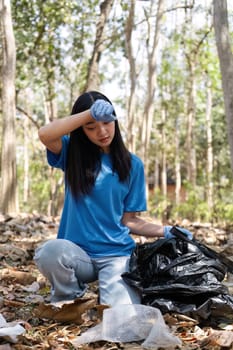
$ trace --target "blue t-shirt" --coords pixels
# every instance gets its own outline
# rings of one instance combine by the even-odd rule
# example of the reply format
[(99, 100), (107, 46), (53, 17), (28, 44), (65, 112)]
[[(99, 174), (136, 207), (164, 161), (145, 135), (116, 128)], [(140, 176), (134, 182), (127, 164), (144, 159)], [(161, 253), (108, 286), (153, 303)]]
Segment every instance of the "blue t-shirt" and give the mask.
[[(136, 244), (129, 233), (129, 229), (122, 224), (121, 220), (124, 212), (140, 212), (146, 210), (145, 182), (143, 162), (135, 155), (131, 154), (132, 166), (129, 180), (124, 182), (120, 182), (117, 174), (112, 172), (112, 166), (110, 156), (104, 153), (101, 156), (101, 169), (96, 179), (94, 187), (89, 195), (81, 195), (75, 200), (67, 186), (65, 186), (65, 192), (64, 205), (62, 213), (57, 237), (69, 240), (77, 244), (86, 251), (89, 256), (95, 258), (106, 256), (121, 256), (130, 255)], [(47, 154), (48, 162), (51, 166), (65, 170), (69, 140), (68, 136), (62, 137), (62, 151), (58, 156), (47, 149)]]

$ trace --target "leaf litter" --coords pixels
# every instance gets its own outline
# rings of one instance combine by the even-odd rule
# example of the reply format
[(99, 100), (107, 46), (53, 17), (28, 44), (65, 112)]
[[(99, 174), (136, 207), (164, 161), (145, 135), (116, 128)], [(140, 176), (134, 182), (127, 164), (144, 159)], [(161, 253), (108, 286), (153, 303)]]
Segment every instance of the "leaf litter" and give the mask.
[[(77, 299), (69, 303), (53, 305), (49, 303), (50, 287), (47, 280), (40, 274), (33, 261), (34, 251), (36, 247), (44, 241), (55, 237), (60, 219), (36, 214), (21, 214), (17, 216), (0, 216), (0, 259), (1, 263), (0, 274), (1, 281), (0, 290), (0, 319), (4, 323), (0, 325), (0, 350), (25, 350), (29, 349), (74, 350), (73, 342), (75, 338), (101, 322), (104, 310), (109, 306), (98, 305), (97, 287), (95, 283), (91, 284), (88, 292), (83, 298)], [(218, 320), (213, 324), (199, 324), (197, 320), (178, 314), (165, 314), (163, 317), (171, 332), (182, 340), (182, 346), (176, 349), (189, 350), (197, 349), (212, 350), (233, 349), (233, 322), (225, 319)], [(232, 228), (223, 228), (213, 227), (209, 224), (203, 225), (194, 222), (192, 226), (195, 230), (196, 237), (206, 243), (221, 247), (228, 257), (232, 257), (233, 247), (233, 239)], [(119, 343), (114, 343), (106, 341), (97, 341), (97, 342), (81, 345), (78, 349), (89, 350), (94, 349), (109, 350), (124, 349), (133, 350), (142, 349), (141, 342)], [(232, 275), (226, 282), (231, 291), (232, 284)], [(14, 337), (9, 336), (14, 331), (14, 327), (18, 328), (18, 334)], [(4, 335), (3, 328), (9, 332)]]

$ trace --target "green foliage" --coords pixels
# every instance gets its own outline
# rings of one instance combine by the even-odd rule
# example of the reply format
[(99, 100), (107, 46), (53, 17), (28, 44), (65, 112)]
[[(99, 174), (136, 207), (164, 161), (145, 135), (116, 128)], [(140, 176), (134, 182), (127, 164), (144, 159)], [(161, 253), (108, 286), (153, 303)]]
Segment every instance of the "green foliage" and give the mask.
[(19, 163), (17, 168), (18, 176), (18, 188), (20, 203), (20, 210), (27, 212), (28, 211), (37, 211), (41, 212), (46, 213), (51, 189), (50, 180), (48, 174), (49, 168), (44, 161), (42, 156), (39, 161), (37, 158), (34, 162), (33, 159), (30, 163), (29, 174), (30, 174), (29, 181), (29, 188), (28, 199), (26, 203), (24, 202), (23, 197), (23, 192), (24, 178), (25, 174), (22, 166), (22, 162)]
[(94, 39), (90, 26), (95, 26), (96, 14), (96, 10), (98, 7), (98, 2), (94, 0), (89, 0), (78, 2), (74, 0), (48, 1), (13, 0), (12, 5), (12, 12), (17, 48), (17, 90), (34, 85), (38, 88), (42, 87), (46, 88), (50, 78), (55, 79), (55, 76), (66, 75), (68, 71), (72, 70), (73, 76), (77, 76), (74, 73), (78, 64), (88, 59), (85, 53), (87, 43), (92, 44)]
[[(155, 111), (151, 134), (149, 155), (150, 159), (149, 176), (153, 175), (155, 166), (161, 171), (162, 153), (165, 152), (168, 178), (175, 180), (176, 151), (178, 142), (182, 181), (186, 178), (187, 148), (187, 110), (189, 91), (190, 72), (187, 58), (196, 62), (194, 73), (196, 88), (193, 128), (197, 175), (197, 188), (193, 189), (187, 188), (187, 200), (177, 206), (169, 199), (164, 197), (158, 189), (150, 198), (149, 207), (152, 215), (162, 219), (169, 217), (173, 220), (184, 218), (191, 220), (232, 220), (232, 204), (228, 200), (228, 194), (231, 190), (230, 184), (232, 175), (228, 142), (219, 64), (216, 52), (215, 38), (211, 26), (207, 27), (210, 14), (207, 7), (199, 1), (188, 14), (182, 9), (165, 13), (162, 29), (162, 40), (157, 62), (157, 83), (154, 101)], [(100, 9), (100, 2), (96, 0), (63, 0), (59, 1), (23, 0), (13, 0), (11, 4), (17, 50), (17, 72), (16, 77), (17, 105), (26, 111), (39, 126), (45, 123), (45, 102), (56, 100), (59, 117), (69, 114), (73, 102), (85, 85), (90, 56), (92, 52), (95, 36), (97, 19)], [(127, 0), (116, 1), (108, 19), (104, 45), (106, 48), (101, 57), (99, 73), (102, 87), (107, 86), (107, 92), (117, 105), (124, 110), (130, 93), (129, 68), (125, 47), (125, 23), (130, 6)], [(19, 196), (22, 209), (46, 212), (51, 193), (51, 182), (49, 169), (44, 153), (36, 148), (33, 135), (29, 135), (30, 186), (28, 203), (23, 203), (23, 182), (24, 178), (23, 157), (19, 156), (18, 171)], [(147, 30), (147, 20), (151, 21), (151, 34), (153, 30), (156, 14), (149, 11), (152, 3), (136, 1), (135, 24), (133, 31), (133, 51), (136, 62), (137, 79), (136, 84), (136, 120), (140, 119), (147, 96), (147, 40), (151, 39)], [(214, 210), (211, 214), (205, 200), (207, 159), (206, 112), (206, 82), (211, 84), (212, 96), (212, 142), (214, 162), (213, 176), (214, 186)], [(22, 116), (18, 116), (17, 147), (22, 149), (24, 140)], [(140, 138), (141, 130), (138, 130), (136, 144), (141, 149)], [(60, 181), (60, 174), (56, 172), (54, 176), (56, 181)], [(166, 143), (161, 140), (162, 131), (165, 135)], [(193, 18), (193, 23), (188, 22), (189, 16)], [(163, 120), (161, 110), (166, 114)], [(133, 131), (124, 129), (125, 133)], [(28, 134), (32, 133), (29, 126)], [(204, 19), (195, 21), (199, 17)]]
[(183, 202), (176, 206), (174, 200), (169, 200), (161, 194), (161, 190), (156, 190), (152, 197), (150, 199), (150, 213), (154, 216), (163, 221), (165, 219), (170, 221), (175, 222), (179, 221), (183, 219), (187, 219), (191, 221), (207, 221), (211, 220), (211, 213), (205, 200), (203, 200), (201, 194), (202, 190), (200, 189), (198, 194), (198, 191), (190, 191), (187, 196), (188, 198)]
[(176, 222), (176, 220), (187, 219), (191, 221), (191, 222), (195, 221), (204, 222), (209, 222), (213, 221), (212, 214), (209, 208), (208, 209), (208, 204), (204, 200), (200, 198), (196, 192), (191, 192), (193, 193), (190, 193), (188, 198), (185, 202), (175, 206), (172, 209), (171, 216)]
[(170, 215), (171, 201), (161, 193), (160, 189), (156, 189), (156, 190), (149, 194), (149, 207), (148, 209), (151, 216), (155, 217), (160, 220), (163, 221), (169, 218)]
[(162, 221), (167, 220), (171, 222), (179, 222), (186, 219), (192, 222), (196, 221), (201, 222), (208, 222), (224, 224), (229, 224), (233, 222), (233, 195), (231, 195), (231, 185), (229, 182), (226, 187), (221, 189), (221, 198), (215, 200), (213, 209), (209, 208), (204, 196), (204, 191), (202, 186), (198, 187), (194, 190), (188, 185), (186, 185), (187, 188), (186, 199), (178, 205), (176, 205), (174, 200), (169, 200), (160, 193), (162, 192), (158, 189), (154, 192), (150, 194), (149, 203), (149, 211), (152, 216)]
[(215, 221), (219, 221), (219, 217), (223, 223), (224, 222), (227, 224), (232, 224), (233, 220), (233, 204), (231, 203), (225, 203), (222, 201), (218, 201), (214, 209), (214, 215)]

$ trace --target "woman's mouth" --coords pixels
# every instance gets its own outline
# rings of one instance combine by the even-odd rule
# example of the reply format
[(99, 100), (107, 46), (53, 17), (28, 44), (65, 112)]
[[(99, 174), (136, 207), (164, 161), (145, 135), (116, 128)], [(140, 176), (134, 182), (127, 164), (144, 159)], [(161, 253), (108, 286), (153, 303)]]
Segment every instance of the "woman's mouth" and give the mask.
[(109, 142), (110, 138), (108, 137), (104, 137), (106, 138), (103, 138), (99, 140), (101, 143), (105, 143)]

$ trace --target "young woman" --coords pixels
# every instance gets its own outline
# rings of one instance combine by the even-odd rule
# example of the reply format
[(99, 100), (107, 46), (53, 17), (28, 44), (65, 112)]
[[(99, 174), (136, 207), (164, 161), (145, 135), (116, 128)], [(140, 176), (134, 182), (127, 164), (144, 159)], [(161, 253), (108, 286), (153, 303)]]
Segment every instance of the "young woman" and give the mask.
[[(132, 233), (149, 237), (171, 237), (170, 226), (161, 226), (146, 222), (136, 214), (146, 210), (144, 169), (141, 160), (135, 155), (130, 153), (126, 148), (123, 141), (114, 109), (107, 97), (96, 91), (83, 93), (76, 101), (72, 110), (71, 116), (56, 120), (38, 130), (40, 139), (47, 149), (47, 157), (49, 165), (62, 169), (65, 175), (65, 191), (64, 206), (59, 227), (57, 239), (48, 241), (36, 250), (35, 261), (40, 271), (47, 277), (51, 284), (51, 302), (66, 300), (71, 300), (84, 295), (89, 283), (98, 280), (99, 284), (99, 303), (108, 305), (140, 303), (140, 296), (136, 290), (126, 284), (121, 277), (122, 273), (128, 271), (129, 258), (135, 246), (135, 242), (129, 234)], [(185, 233), (192, 239), (192, 234), (186, 229)]]

